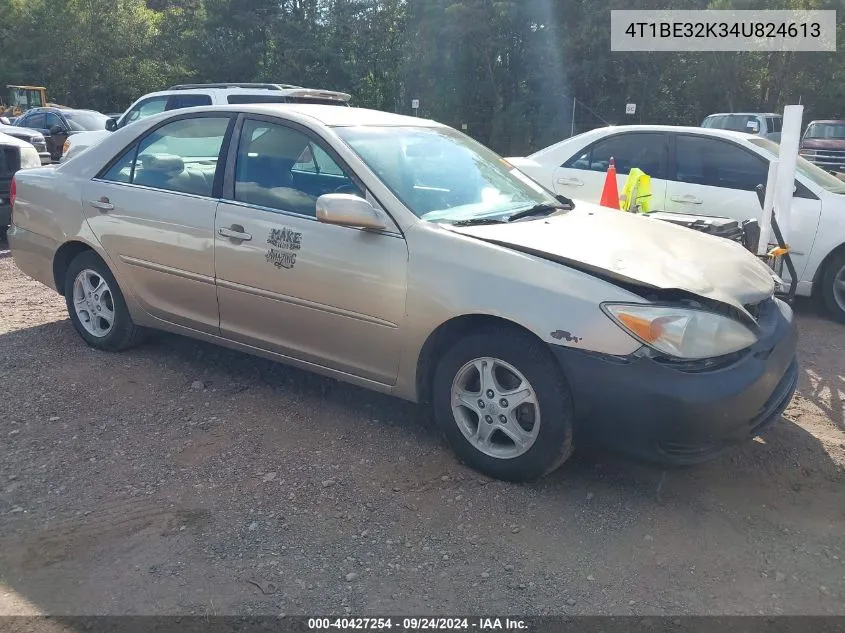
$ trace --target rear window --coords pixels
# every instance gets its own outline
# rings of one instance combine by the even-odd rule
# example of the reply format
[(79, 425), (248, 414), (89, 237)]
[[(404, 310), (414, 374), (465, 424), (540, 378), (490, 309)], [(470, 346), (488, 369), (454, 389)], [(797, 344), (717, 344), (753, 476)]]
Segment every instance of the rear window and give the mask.
[(767, 121), (768, 131), (771, 133), (778, 133), (782, 132), (782, 117), (767, 117)]
[(165, 110), (171, 110), (208, 105), (213, 104), (210, 96), (203, 94), (177, 94), (169, 96)]
[(742, 132), (750, 132), (749, 123), (755, 122), (759, 123), (759, 118), (755, 115), (747, 115), (732, 114), (728, 115), (723, 115), (707, 117), (701, 127), (735, 131)]
[(20, 163), (20, 153), (18, 147), (0, 145), (0, 177), (9, 178), (19, 169)]

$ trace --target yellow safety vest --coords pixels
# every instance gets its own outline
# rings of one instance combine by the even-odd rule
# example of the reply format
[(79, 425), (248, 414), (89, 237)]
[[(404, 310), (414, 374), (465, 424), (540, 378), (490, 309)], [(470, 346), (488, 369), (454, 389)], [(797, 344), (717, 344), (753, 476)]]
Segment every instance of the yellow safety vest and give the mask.
[(626, 180), (622, 195), (620, 197), (620, 209), (627, 212), (637, 211), (637, 205), (639, 213), (648, 213), (651, 211), (650, 202), (651, 195), (650, 186), (650, 177), (637, 167), (630, 170)]

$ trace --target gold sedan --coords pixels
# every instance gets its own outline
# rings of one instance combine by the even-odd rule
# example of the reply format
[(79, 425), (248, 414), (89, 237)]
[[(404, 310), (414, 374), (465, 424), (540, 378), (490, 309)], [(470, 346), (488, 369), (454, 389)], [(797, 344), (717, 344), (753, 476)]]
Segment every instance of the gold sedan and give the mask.
[(556, 469), (571, 453), (574, 443), (596, 438), (658, 461), (680, 464), (699, 462), (757, 434), (785, 408), (794, 393), (796, 332), (790, 307), (775, 298), (772, 271), (739, 245), (659, 221), (557, 197), (471, 138), (436, 122), (363, 109), (313, 105), (240, 105), (196, 108), (160, 114), (120, 130), (57, 168), (18, 172), (9, 241), (19, 269), (64, 295), (75, 330), (93, 348), (118, 351), (140, 343), (147, 328), (166, 330), (271, 358), (405, 399), (430, 403), (441, 428), (461, 459), (493, 477), (528, 481)]

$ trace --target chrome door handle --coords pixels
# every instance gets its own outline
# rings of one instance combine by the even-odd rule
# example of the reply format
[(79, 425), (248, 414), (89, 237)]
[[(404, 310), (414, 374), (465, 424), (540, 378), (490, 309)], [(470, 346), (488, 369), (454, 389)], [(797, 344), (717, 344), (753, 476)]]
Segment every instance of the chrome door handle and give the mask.
[(102, 211), (109, 211), (114, 209), (114, 205), (111, 203), (107, 197), (104, 196), (97, 200), (88, 201), (91, 206)]
[(240, 241), (248, 241), (252, 239), (251, 234), (244, 232), (242, 227), (238, 226), (234, 226), (231, 228), (219, 228), (217, 233), (221, 236)]
[(686, 195), (684, 196), (672, 196), (670, 200), (683, 204), (702, 204), (703, 202), (702, 200), (694, 196), (690, 195)]
[(579, 186), (583, 186), (584, 183), (578, 178), (559, 178), (557, 181), (558, 184), (566, 185)]

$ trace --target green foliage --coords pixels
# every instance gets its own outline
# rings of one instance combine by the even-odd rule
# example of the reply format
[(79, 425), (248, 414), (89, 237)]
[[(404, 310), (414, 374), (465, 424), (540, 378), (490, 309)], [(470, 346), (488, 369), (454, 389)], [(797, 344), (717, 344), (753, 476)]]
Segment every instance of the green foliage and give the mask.
[[(697, 124), (710, 112), (734, 110), (778, 110), (801, 99), (808, 118), (845, 116), (845, 76), (840, 53), (611, 53), (609, 31), (611, 8), (665, 9), (670, 8), (804, 8), (845, 10), (845, 0), (613, 0), (601, 6), (593, 0), (0, 0), (0, 40), (3, 44), (0, 84), (19, 83), (45, 85), (50, 101), (108, 111), (124, 109), (139, 95), (185, 81), (272, 81), (349, 91), (357, 105), (410, 114), (412, 98), (421, 99), (421, 114), (467, 130), (470, 135), (506, 154), (524, 153), (607, 122)], [(624, 115), (625, 102), (637, 102), (636, 116)]]

